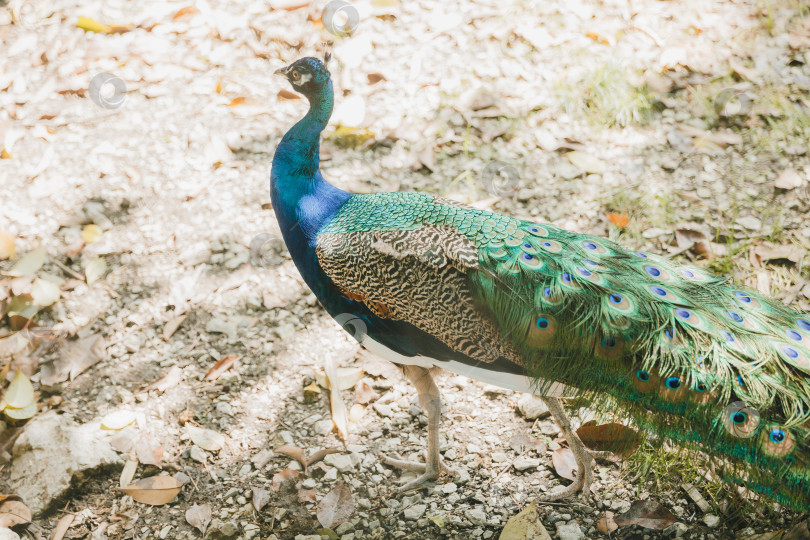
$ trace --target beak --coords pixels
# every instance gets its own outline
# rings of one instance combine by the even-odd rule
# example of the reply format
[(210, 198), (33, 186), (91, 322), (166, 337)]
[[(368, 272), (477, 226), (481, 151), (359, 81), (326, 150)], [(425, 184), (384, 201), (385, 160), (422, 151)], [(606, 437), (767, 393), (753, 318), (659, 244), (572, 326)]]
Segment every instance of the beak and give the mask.
[(289, 67), (285, 66), (283, 67), (278, 69), (274, 71), (274, 74), (284, 76), (286, 77), (288, 68)]

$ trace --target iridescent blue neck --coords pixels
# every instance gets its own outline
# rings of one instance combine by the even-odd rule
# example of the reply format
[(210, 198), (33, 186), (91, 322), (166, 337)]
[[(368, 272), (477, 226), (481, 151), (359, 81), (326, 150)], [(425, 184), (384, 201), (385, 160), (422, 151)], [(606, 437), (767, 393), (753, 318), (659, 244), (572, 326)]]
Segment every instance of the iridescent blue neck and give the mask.
[(319, 169), (319, 149), (320, 135), (327, 124), (333, 110), (333, 93), (331, 80), (327, 80), (322, 87), (308, 96), (310, 108), (307, 114), (286, 133), (276, 150), (273, 160), (271, 176), (271, 199), (285, 241), (294, 261), (308, 282), (313, 279), (315, 270), (313, 266), (315, 239), (318, 230), (329, 221), (338, 209), (352, 195), (329, 184), (322, 176)]

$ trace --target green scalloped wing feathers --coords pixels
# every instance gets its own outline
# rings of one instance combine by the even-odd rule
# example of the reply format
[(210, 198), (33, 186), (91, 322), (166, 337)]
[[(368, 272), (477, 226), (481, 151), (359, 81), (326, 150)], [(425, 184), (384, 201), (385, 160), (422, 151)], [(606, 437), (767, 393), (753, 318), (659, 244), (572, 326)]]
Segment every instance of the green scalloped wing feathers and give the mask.
[(330, 237), (348, 233), (410, 231), (412, 236), (444, 244), (448, 235), (420, 234), (426, 227), (447, 229), (465, 241), (477, 258), (477, 264), (456, 265), (469, 277), (469, 287), (457, 294), (470, 294), (496, 326), (504, 348), (517, 351), (518, 360), (534, 378), (562, 382), (594, 397), (604, 394), (616, 397), (637, 423), (661, 436), (697, 447), (721, 461), (728, 480), (737, 481), (795, 508), (810, 510), (810, 471), (806, 460), (810, 422), (810, 318), (749, 290), (736, 287), (695, 267), (681, 265), (653, 254), (629, 251), (605, 239), (569, 232), (547, 224), (538, 224), (468, 207), (421, 193), (385, 193), (353, 196), (321, 233)]

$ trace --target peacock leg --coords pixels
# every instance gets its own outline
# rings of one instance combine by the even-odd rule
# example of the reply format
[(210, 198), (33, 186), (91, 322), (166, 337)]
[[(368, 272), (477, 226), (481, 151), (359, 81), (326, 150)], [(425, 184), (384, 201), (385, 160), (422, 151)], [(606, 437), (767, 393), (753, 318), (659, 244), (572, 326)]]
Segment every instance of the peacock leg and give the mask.
[(592, 459), (578, 435), (573, 430), (569, 419), (558, 398), (540, 396), (546, 404), (555, 420), (562, 431), (575, 457), (577, 468), (574, 482), (570, 485), (541, 497), (540, 500), (547, 501), (553, 501), (573, 497), (581, 490), (588, 495), (592, 481)]
[(404, 374), (417, 390), (420, 404), (428, 419), (427, 444), (427, 459), (425, 463), (415, 462), (383, 456), (382, 461), (391, 466), (405, 470), (423, 472), (419, 477), (398, 488), (397, 492), (402, 492), (421, 488), (425, 484), (438, 478), (442, 471), (453, 473), (442, 464), (439, 451), (439, 431), (441, 416), (441, 399), (439, 391), (431, 375), (430, 370), (419, 366), (406, 365), (401, 367)]

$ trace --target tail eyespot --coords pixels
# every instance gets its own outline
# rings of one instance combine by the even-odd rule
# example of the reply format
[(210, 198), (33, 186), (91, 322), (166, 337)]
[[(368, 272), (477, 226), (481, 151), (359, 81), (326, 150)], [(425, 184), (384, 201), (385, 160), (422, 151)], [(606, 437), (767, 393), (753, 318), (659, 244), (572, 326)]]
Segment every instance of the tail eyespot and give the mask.
[(780, 426), (774, 426), (764, 432), (762, 446), (765, 451), (775, 456), (785, 456), (794, 448), (794, 442), (792, 436), (787, 430)]
[(723, 421), (725, 429), (730, 435), (740, 438), (749, 438), (754, 435), (760, 423), (760, 415), (758, 411), (741, 401), (737, 401), (732, 403), (725, 408), (723, 414)]

